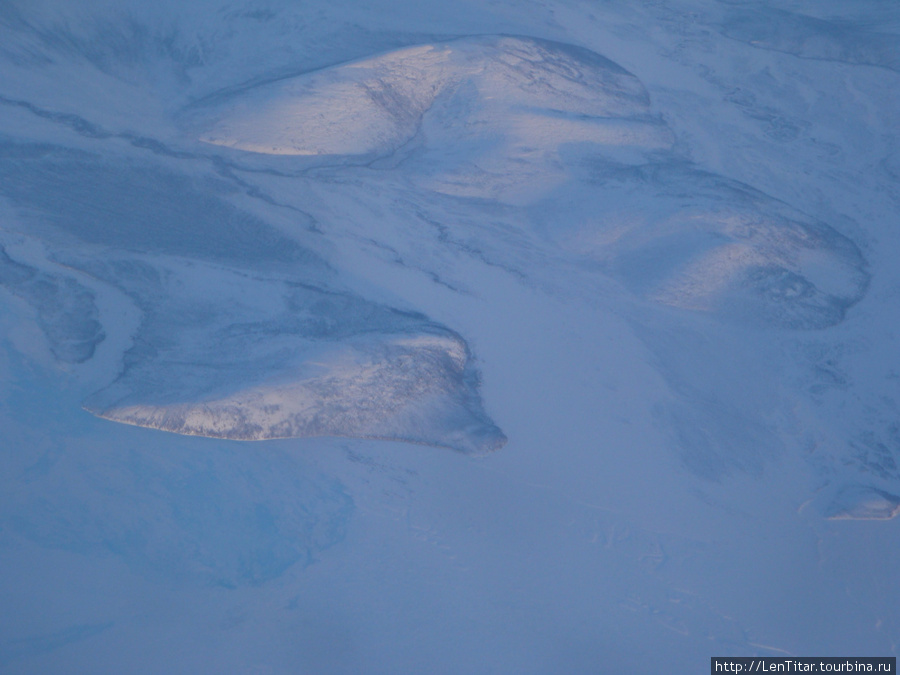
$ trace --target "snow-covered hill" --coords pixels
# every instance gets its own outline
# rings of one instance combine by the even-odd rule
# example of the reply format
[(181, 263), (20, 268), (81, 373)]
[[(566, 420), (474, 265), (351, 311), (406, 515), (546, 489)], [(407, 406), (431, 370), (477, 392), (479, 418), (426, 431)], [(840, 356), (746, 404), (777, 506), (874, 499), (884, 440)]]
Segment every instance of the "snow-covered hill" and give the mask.
[(9, 0), (0, 5), (0, 589), (0, 670), (7, 672), (617, 672), (696, 672), (714, 655), (896, 655), (900, 633), (895, 570), (900, 487), (897, 214), (900, 203), (900, 13), (881, 0), (760, 2), (739, 0), (414, 2)]

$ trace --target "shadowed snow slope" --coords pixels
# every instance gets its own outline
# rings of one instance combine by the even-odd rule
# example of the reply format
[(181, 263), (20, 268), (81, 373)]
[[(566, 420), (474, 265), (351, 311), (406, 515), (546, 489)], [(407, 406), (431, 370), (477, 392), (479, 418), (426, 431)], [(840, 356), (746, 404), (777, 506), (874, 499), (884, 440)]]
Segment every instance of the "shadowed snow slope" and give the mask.
[(900, 71), (900, 51), (897, 47), (897, 35), (858, 28), (847, 22), (828, 21), (772, 8), (761, 9), (756, 6), (753, 11), (737, 11), (729, 15), (723, 26), (725, 35), (737, 40), (745, 41), (757, 48), (779, 51), (805, 58), (835, 61), (850, 64), (864, 64)]
[[(847, 309), (861, 299), (869, 283), (866, 260), (853, 242), (832, 229), (744, 185), (683, 166), (646, 166), (636, 169), (607, 171), (597, 175), (594, 181), (562, 190), (535, 211), (535, 222), (564, 249), (594, 263), (617, 278), (639, 296), (669, 306), (709, 313), (737, 323), (807, 329), (821, 328), (841, 322)], [(563, 213), (559, 207), (562, 202), (577, 205)]]

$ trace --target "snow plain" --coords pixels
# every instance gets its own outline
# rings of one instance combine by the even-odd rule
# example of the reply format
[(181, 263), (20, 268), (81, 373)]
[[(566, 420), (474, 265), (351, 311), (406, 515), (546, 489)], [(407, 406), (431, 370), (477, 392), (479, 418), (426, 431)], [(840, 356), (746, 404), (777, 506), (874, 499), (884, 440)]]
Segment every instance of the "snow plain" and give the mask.
[(10, 0), (0, 4), (0, 616), (0, 668), (3, 672), (134, 673), (606, 673), (705, 672), (710, 655), (891, 656), (900, 645), (898, 513), (900, 509), (900, 359), (898, 353), (900, 157), (900, 11), (890, 2), (700, 0), (296, 3), (279, 0), (160, 2)]

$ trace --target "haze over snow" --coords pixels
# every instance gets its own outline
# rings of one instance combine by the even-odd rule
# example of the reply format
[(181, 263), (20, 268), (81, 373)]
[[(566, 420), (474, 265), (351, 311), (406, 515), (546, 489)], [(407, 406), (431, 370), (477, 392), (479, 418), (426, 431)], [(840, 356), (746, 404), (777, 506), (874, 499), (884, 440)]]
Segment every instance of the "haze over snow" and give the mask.
[(900, 636), (895, 565), (900, 494), (900, 365), (897, 354), (900, 12), (889, 2), (670, 0), (656, 2), (332, 3), (267, 0), (169, 2), (13, 0), (0, 6), (0, 589), (0, 671), (178, 672), (693, 672), (714, 655), (895, 655)]

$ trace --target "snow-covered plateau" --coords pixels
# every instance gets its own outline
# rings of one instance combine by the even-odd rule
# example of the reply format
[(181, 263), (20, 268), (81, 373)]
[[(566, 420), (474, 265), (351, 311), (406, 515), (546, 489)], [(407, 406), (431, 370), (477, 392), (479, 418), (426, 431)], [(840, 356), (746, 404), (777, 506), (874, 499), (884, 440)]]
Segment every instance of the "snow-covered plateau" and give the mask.
[(481, 2), (226, 0), (0, 0), (0, 607), (0, 671), (12, 673), (704, 673), (711, 656), (897, 656), (900, 645), (900, 271), (900, 6), (892, 0), (532, 0)]

